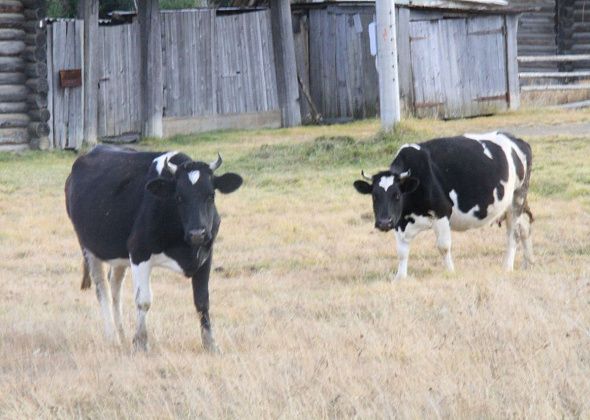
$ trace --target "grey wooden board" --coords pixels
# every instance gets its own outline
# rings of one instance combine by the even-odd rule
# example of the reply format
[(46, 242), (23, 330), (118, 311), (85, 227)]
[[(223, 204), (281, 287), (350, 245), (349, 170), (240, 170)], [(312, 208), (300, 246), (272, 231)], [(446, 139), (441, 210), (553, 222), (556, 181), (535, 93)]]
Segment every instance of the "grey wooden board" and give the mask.
[(464, 18), (414, 21), (410, 23), (410, 42), (412, 66), (412, 76), (415, 114), (422, 117), (456, 118), (494, 113), (507, 108), (508, 104), (507, 85), (506, 45), (504, 37), (504, 18), (500, 16), (472, 16)]
[[(310, 9), (308, 23), (308, 52), (306, 56), (297, 54), (298, 66), (309, 68), (309, 83), (307, 87), (318, 110), (327, 121), (372, 117), (378, 113), (378, 76), (376, 70), (374, 57), (370, 55), (368, 25), (373, 19), (374, 7), (349, 7), (331, 6), (325, 9)], [(304, 57), (308, 57), (310, 63), (305, 67), (299, 63)]]
[(248, 13), (217, 16), (215, 20), (215, 33), (217, 57), (216, 64), (217, 90), (217, 113), (222, 114), (259, 112), (264, 112), (278, 109), (278, 99), (276, 87), (276, 77), (274, 69), (274, 59), (270, 25), (270, 11), (265, 10)]
[(76, 149), (81, 146), (83, 139), (83, 126), (84, 122), (83, 105), (83, 92), (82, 87), (68, 88), (61, 88), (59, 81), (59, 70), (82, 68), (83, 36), (83, 21), (76, 21), (71, 20), (52, 23), (51, 39), (48, 43), (52, 49), (47, 52), (52, 55), (50, 60), (52, 67), (48, 71), (51, 75), (51, 84), (53, 93), (52, 116), (53, 146), (62, 149)]
[(186, 10), (162, 13), (162, 37), (164, 80), (164, 117), (201, 116), (205, 115), (262, 112), (278, 109), (272, 42), (270, 38), (270, 19), (269, 12), (265, 10), (247, 13), (215, 16), (215, 10)]
[(140, 101), (140, 91), (138, 83), (140, 58), (139, 41), (139, 28), (137, 23), (109, 26), (99, 26), (98, 43), (99, 59), (97, 59), (99, 84), (98, 97), (98, 126), (97, 133), (99, 138), (120, 136), (127, 133), (137, 133), (141, 132)]

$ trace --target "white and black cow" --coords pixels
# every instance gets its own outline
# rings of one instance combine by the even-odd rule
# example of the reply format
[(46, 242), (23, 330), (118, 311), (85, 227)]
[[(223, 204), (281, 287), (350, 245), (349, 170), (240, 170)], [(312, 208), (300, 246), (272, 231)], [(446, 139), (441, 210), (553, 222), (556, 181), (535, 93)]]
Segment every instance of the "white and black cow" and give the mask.
[[(214, 172), (222, 163), (221, 156), (210, 164), (193, 160), (185, 154), (174, 152), (142, 152), (101, 145), (75, 161), (65, 186), (67, 212), (74, 226), (84, 257), (83, 289), (90, 287), (90, 278), (95, 283), (107, 337), (116, 343), (124, 338), (122, 323), (120, 291), (126, 268), (131, 267), (135, 302), (137, 310), (137, 328), (133, 341), (136, 348), (147, 350), (146, 316), (152, 302), (152, 293), (150, 285), (150, 273), (153, 267), (166, 267), (192, 278), (193, 297), (200, 319), (202, 342), (207, 351), (216, 351), (209, 318), (209, 300), (208, 285), (211, 266), (212, 248), (221, 221), (215, 206), (215, 191), (231, 193), (240, 187), (243, 178), (231, 172), (217, 177)], [(109, 282), (104, 281), (103, 263), (110, 265)]]
[(408, 144), (401, 147), (388, 170), (369, 177), (360, 172), (370, 183), (359, 180), (353, 183), (359, 193), (372, 195), (375, 220), (375, 227), (382, 231), (394, 229), (399, 263), (396, 278), (406, 278), (410, 243), (419, 232), (432, 228), (436, 236), (436, 245), (443, 257), (447, 270), (453, 271), (454, 267), (451, 255), (451, 230), (462, 231), (505, 221), (507, 226), (507, 250), (503, 266), (508, 270), (513, 270), (517, 242), (522, 241), (525, 265), (533, 263), (530, 225), (533, 219), (527, 203), (527, 196), (531, 171), (532, 155), (530, 146), (524, 141), (505, 133), (493, 132), (485, 134), (466, 134), (458, 137), (434, 139), (420, 144)]

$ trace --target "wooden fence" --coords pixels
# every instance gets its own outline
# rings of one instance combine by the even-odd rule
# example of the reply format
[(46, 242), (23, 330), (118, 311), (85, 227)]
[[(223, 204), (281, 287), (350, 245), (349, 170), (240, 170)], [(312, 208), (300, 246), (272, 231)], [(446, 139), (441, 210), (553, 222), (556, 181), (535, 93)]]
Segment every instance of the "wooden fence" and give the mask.
[[(269, 11), (265, 10), (218, 15), (215, 10), (190, 10), (186, 11), (161, 12), (164, 111), (164, 135), (172, 135), (177, 133), (249, 125), (280, 127), (280, 120)], [(137, 137), (141, 129), (141, 118), (139, 69), (140, 57), (138, 23), (99, 26), (98, 56), (95, 61), (99, 67), (98, 137), (104, 141), (126, 141)], [(82, 43), (83, 21), (61, 20), (48, 24), (48, 74), (50, 81), (49, 103), (52, 114), (50, 140), (51, 148), (79, 148), (83, 139), (83, 87), (61, 87), (59, 79), (59, 70), (82, 69), (83, 47)]]

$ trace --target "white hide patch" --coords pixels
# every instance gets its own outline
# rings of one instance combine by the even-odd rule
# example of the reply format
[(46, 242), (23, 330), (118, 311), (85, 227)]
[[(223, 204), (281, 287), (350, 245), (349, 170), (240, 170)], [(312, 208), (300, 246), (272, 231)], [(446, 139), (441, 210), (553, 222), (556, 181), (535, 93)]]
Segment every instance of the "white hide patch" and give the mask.
[(405, 144), (399, 148), (401, 149), (399, 150), (406, 148), (413, 148), (417, 150), (421, 150), (421, 147), (417, 144), (413, 143), (411, 144)]
[(491, 159), (494, 159), (490, 151), (482, 141), (489, 141), (493, 142), (497, 144), (498, 132), (489, 132), (491, 133), (476, 134), (472, 133), (468, 133), (464, 134), (464, 137), (477, 141), (482, 146), (484, 155)]
[(382, 176), (379, 182), (379, 186), (383, 188), (386, 192), (390, 186), (391, 187), (394, 183), (394, 176)]
[(396, 158), (402, 150), (406, 148), (412, 148), (416, 150), (421, 150), (421, 147), (417, 144), (414, 143), (410, 144), (405, 144), (401, 146), (396, 154)]
[(397, 230), (399, 234), (404, 240), (409, 241), (413, 240), (415, 236), (424, 231), (428, 230), (432, 227), (433, 221), (432, 217), (427, 216), (423, 216), (417, 215), (412, 213), (403, 217), (407, 220), (410, 219), (414, 220), (408, 222), (403, 231), (400, 229)]
[(190, 181), (193, 185), (196, 184), (196, 183), (200, 177), (200, 172), (199, 170), (195, 170), (188, 173), (188, 177)]
[(161, 254), (156, 254), (152, 255), (151, 260), (154, 267), (159, 267), (166, 268), (179, 273), (184, 273), (182, 269), (178, 263), (173, 259), (169, 257), (164, 253), (159, 253)]
[(168, 152), (164, 154), (159, 156), (152, 161), (156, 163), (156, 170), (159, 175), (161, 175), (164, 167), (165, 162), (171, 158), (179, 152), (176, 151), (171, 151), (173, 152)]
[(480, 209), (479, 205), (476, 205), (467, 212), (466, 213), (462, 212), (459, 208), (458, 201), (458, 196), (455, 190), (451, 190), (449, 193), (449, 198), (453, 201), (453, 206), (452, 213), (450, 219), (450, 223), (452, 230), (461, 231), (480, 226), (486, 224), (485, 220), (480, 220), (473, 214)]

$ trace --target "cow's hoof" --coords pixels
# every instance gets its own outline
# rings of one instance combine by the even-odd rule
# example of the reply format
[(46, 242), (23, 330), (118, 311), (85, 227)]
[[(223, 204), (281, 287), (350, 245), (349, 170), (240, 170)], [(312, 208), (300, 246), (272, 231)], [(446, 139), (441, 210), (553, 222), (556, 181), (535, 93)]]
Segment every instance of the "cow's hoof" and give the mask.
[(210, 330), (207, 330), (203, 329), (201, 333), (202, 339), (202, 344), (204, 348), (208, 353), (213, 354), (221, 354), (221, 352), (218, 346), (217, 346), (213, 337)]
[(203, 345), (207, 353), (214, 355), (221, 355), (222, 353), (218, 346), (213, 342), (208, 344), (203, 343)]
[(148, 351), (148, 347), (147, 338), (141, 337), (139, 337), (135, 336), (133, 340), (133, 346), (135, 351), (142, 352), (146, 352)]

